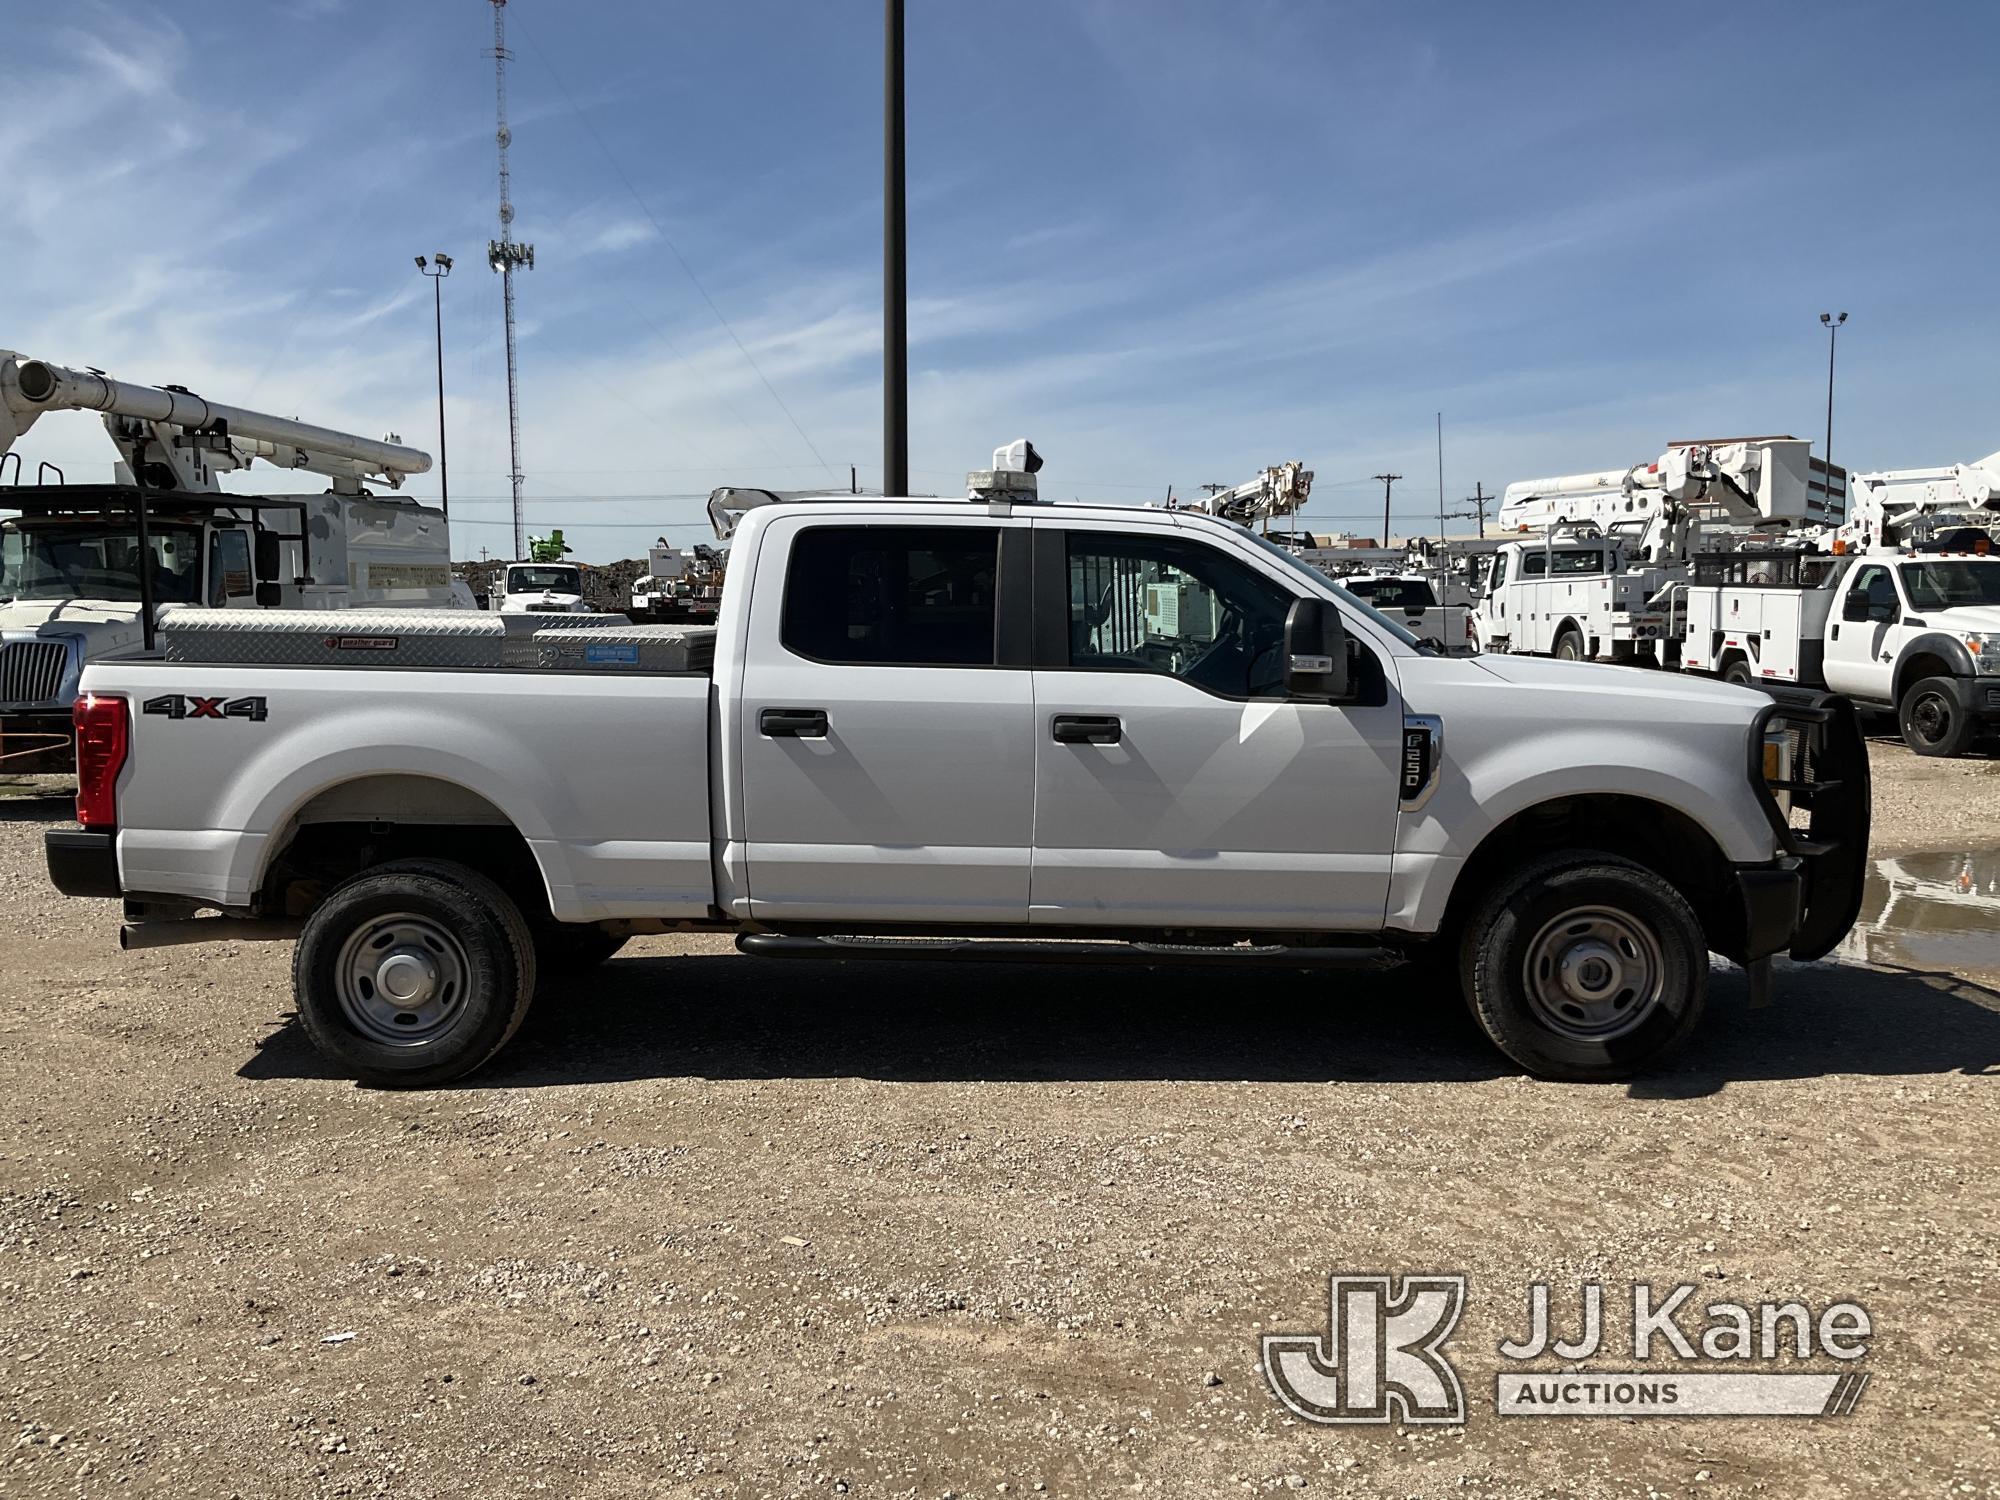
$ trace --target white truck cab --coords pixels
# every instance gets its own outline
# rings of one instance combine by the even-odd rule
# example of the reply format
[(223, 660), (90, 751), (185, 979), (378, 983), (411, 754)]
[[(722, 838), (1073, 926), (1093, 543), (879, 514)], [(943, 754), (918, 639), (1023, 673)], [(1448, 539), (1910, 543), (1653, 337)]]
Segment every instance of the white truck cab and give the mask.
[(1628, 565), (1621, 538), (1589, 528), (1567, 529), (1501, 545), (1488, 562), (1484, 589), (1474, 617), (1474, 631), (1481, 651), (1554, 656), (1566, 660), (1610, 659), (1623, 662), (1656, 652), (1667, 631), (1667, 615), (1650, 603), (1664, 576), (1650, 567)]
[(517, 562), (508, 564), (503, 573), (499, 611), (503, 613), (587, 613), (590, 608), (584, 600), (581, 565), (564, 562)]
[(1501, 1049), (1547, 1077), (1612, 1078), (1652, 1065), (1696, 1024), (1713, 951), (1747, 965), (1762, 990), (1772, 954), (1822, 955), (1852, 924), (1867, 859), (1866, 749), (1842, 701), (1805, 693), (1783, 703), (1721, 683), (1511, 657), (1446, 658), (1285, 552), (1230, 521), (1181, 511), (1035, 503), (1031, 473), (996, 465), (959, 501), (718, 491), (710, 510), (735, 543), (718, 626), (564, 630), (528, 667), (425, 669), (455, 645), (417, 619), (366, 653), (303, 630), (287, 655), (268, 638), (192, 662), (185, 651), (89, 668), (78, 829), (48, 836), (51, 877), (67, 893), (124, 898), (127, 945), (295, 934), (298, 1010), (315, 1042), (343, 1068), (375, 1083), (428, 1086), (478, 1068), (513, 1034), (543, 973), (603, 959), (635, 931), (726, 930), (748, 953), (814, 962), (905, 960), (1371, 970), (1434, 957)]

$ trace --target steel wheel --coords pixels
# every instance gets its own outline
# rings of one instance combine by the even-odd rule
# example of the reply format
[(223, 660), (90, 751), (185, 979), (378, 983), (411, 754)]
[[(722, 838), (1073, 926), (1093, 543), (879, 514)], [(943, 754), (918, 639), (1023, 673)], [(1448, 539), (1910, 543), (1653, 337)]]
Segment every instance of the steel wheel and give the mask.
[(343, 942), (334, 966), (334, 981), (341, 1012), (353, 1029), (368, 1041), (393, 1048), (422, 1046), (457, 1024), (467, 992), (468, 961), (459, 940), (438, 921), (410, 912), (389, 912), (363, 923)]
[(1915, 733), (1929, 744), (1941, 744), (1951, 737), (1954, 706), (1944, 693), (1933, 690), (1920, 693), (1910, 708), (1910, 724)]
[(1523, 967), (1524, 988), (1535, 1016), (1553, 1031), (1574, 1040), (1600, 1042), (1628, 1034), (1644, 1023), (1661, 998), (1665, 968), (1657, 934), (1630, 914), (1605, 906), (1584, 906), (1565, 912), (1544, 925), (1529, 945)]

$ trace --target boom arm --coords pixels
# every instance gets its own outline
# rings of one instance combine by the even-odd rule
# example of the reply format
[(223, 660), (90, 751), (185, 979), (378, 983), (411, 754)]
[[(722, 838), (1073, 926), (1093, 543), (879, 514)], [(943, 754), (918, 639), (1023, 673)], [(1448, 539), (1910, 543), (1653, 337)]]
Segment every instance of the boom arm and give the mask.
[(1937, 468), (1874, 472), (1852, 476), (1853, 498), (1848, 523), (1837, 534), (1838, 539), (1862, 549), (1897, 545), (1905, 528), (1959, 514), (1989, 524), (2000, 517), (2000, 452), (1972, 463)]
[(43, 413), (60, 409), (103, 412), (106, 429), (137, 480), (155, 488), (219, 491), (218, 475), (261, 460), (279, 467), (305, 470), (333, 478), (335, 489), (354, 493), (363, 481), (378, 480), (398, 489), (405, 477), (430, 470), (430, 455), (390, 440), (374, 440), (264, 413), (213, 403), (183, 388), (135, 385), (92, 371), (77, 371), (0, 350), (0, 454), (9, 450)]
[(1251, 480), (1229, 489), (1218, 491), (1199, 500), (1182, 503), (1179, 508), (1223, 517), (1247, 525), (1257, 520), (1291, 514), (1303, 509), (1309, 497), (1314, 473), (1304, 469), (1301, 461), (1288, 461), (1262, 471)]

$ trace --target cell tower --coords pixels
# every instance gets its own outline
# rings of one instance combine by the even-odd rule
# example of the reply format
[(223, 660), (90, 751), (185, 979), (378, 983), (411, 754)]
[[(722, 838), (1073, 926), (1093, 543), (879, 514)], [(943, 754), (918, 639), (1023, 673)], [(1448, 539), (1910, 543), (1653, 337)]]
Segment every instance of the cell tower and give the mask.
[(510, 448), (510, 476), (512, 497), (513, 557), (522, 559), (526, 554), (522, 501), (523, 474), (521, 468), (516, 355), (515, 305), (512, 277), (516, 268), (533, 269), (534, 246), (513, 242), (510, 232), (513, 218), (508, 157), (511, 135), (507, 120), (506, 66), (511, 56), (504, 42), (504, 11), (507, 0), (491, 0), (493, 7), (496, 87), (500, 238), (489, 241), (489, 266), (502, 275)]

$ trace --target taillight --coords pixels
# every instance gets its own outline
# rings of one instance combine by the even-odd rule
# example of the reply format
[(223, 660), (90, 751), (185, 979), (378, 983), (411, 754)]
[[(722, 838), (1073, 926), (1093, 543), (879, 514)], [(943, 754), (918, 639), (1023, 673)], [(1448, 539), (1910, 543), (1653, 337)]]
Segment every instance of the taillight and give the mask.
[(129, 725), (126, 699), (92, 694), (78, 698), (73, 712), (78, 780), (76, 822), (85, 827), (111, 828), (116, 826), (116, 783), (129, 751)]

